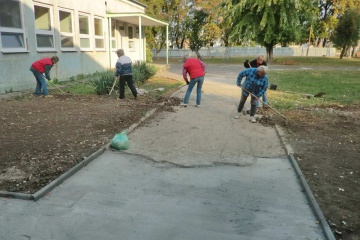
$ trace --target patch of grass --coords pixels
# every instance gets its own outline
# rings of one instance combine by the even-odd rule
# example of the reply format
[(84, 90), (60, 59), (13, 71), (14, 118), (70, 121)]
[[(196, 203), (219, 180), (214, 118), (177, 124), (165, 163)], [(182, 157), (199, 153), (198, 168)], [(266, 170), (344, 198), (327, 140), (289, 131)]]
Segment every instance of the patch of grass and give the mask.
[[(302, 105), (300, 106), (339, 105), (343, 105), (356, 104), (360, 103), (360, 84), (359, 71), (355, 70), (338, 71), (338, 70), (293, 70), (289, 71), (273, 71), (269, 72), (269, 82), (277, 85), (277, 91), (268, 90), (269, 98), (274, 106), (282, 108), (292, 108)], [(317, 98), (311, 97), (306, 99), (306, 95), (314, 95), (321, 92), (325, 92), (324, 96)]]
[[(146, 81), (144, 84), (141, 84), (137, 87), (146, 90), (151, 94), (157, 96), (161, 96), (170, 91), (177, 88), (183, 84), (182, 82), (172, 79), (165, 78), (157, 76), (154, 76)], [(95, 88), (92, 82), (86, 83), (80, 83), (72, 84), (68, 86), (62, 87), (62, 91), (73, 94), (96, 94)], [(127, 85), (125, 91), (126, 96), (131, 98), (132, 94)], [(61, 92), (54, 87), (53, 92), (61, 94)], [(164, 91), (153, 91), (159, 88), (164, 88)], [(111, 81), (113, 78), (112, 73), (108, 73), (111, 77)], [(114, 93), (119, 90), (115, 87)], [(97, 73), (93, 75), (101, 75)]]
[[(360, 63), (360, 58), (348, 58), (346, 57), (342, 59), (338, 57), (308, 57), (304, 56), (288, 57), (277, 56), (275, 55), (272, 62), (268, 62), (268, 64), (271, 68), (271, 65), (284, 65), (285, 62), (293, 62), (297, 66), (313, 66), (319, 67), (323, 66), (332, 67), (332, 66), (337, 67), (359, 67)], [(241, 57), (232, 57), (228, 58), (222, 57), (210, 57), (212, 58), (205, 57), (202, 59), (205, 63), (210, 64), (237, 64), (243, 67), (244, 60), (251, 60), (255, 59), (255, 56), (243, 56)], [(178, 64), (178, 62), (182, 58), (170, 58), (169, 61), (170, 65), (172, 63)], [(154, 63), (164, 63), (166, 60), (161, 58)]]
[(14, 92), (12, 88), (8, 89), (10, 90), (5, 90), (5, 93), (13, 93)]
[[(182, 82), (172, 79), (165, 78), (157, 76), (151, 78), (144, 84), (139, 87), (159, 96), (163, 95), (163, 94), (176, 88), (177, 88), (183, 84)], [(152, 91), (159, 88), (164, 88), (164, 91)]]
[(82, 84), (78, 83), (80, 84), (75, 84), (71, 86), (67, 86), (67, 87), (61, 89), (65, 92), (68, 92), (72, 94), (95, 94), (95, 90), (94, 87), (88, 84)]

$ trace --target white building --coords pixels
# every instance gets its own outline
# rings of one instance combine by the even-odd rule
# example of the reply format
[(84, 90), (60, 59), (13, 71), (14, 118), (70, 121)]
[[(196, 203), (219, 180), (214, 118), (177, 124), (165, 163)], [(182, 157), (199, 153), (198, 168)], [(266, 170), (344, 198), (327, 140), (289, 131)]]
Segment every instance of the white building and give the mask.
[(134, 61), (146, 61), (146, 41), (144, 31), (146, 26), (164, 26), (168, 31), (168, 24), (145, 15), (145, 5), (135, 0), (0, 0), (0, 93), (35, 88), (35, 79), (29, 69), (33, 62), (45, 57), (58, 56), (60, 60), (51, 70), (51, 77), (61, 80), (67, 80), (71, 77), (80, 74), (86, 74), (113, 68), (117, 59), (115, 51), (120, 48), (124, 49), (126, 55)]

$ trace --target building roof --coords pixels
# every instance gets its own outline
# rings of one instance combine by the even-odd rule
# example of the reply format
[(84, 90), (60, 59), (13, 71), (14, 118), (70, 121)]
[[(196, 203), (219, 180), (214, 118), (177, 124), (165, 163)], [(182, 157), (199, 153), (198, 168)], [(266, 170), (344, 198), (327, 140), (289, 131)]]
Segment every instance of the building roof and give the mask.
[(110, 18), (120, 21), (128, 23), (135, 25), (148, 26), (168, 26), (169, 24), (160, 20), (151, 17), (143, 13), (137, 12), (139, 13), (133, 12), (135, 13), (107, 13), (107, 17)]

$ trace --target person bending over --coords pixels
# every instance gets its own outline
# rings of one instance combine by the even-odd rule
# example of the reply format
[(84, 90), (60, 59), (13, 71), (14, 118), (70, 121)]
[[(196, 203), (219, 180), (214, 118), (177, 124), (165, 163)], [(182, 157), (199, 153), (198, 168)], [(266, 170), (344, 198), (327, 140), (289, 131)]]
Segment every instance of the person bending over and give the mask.
[(50, 71), (54, 64), (58, 63), (60, 59), (56, 56), (54, 56), (50, 58), (44, 58), (34, 62), (31, 66), (29, 70), (32, 72), (35, 77), (37, 83), (36, 88), (34, 93), (36, 96), (40, 96), (43, 92), (43, 94), (45, 98), (53, 96), (49, 94), (47, 87), (46, 79), (50, 82), (51, 82)]
[[(197, 84), (197, 89), (196, 106), (200, 108), (201, 100), (201, 95), (202, 85), (203, 85), (206, 66), (205, 63), (204, 63), (197, 58), (193, 58), (190, 54), (188, 54), (184, 56), (183, 72), (183, 77), (188, 86), (188, 88), (184, 98), (184, 100), (181, 106), (186, 107), (188, 103), (193, 87)], [(190, 83), (187, 77), (188, 73), (190, 76)]]
[[(263, 95), (266, 90), (268, 86), (267, 67), (265, 66), (260, 66), (257, 68), (249, 68), (244, 70), (240, 72), (237, 78), (237, 83), (236, 81), (237, 86), (242, 87), (242, 92), (241, 97), (235, 117), (237, 120), (240, 116), (240, 114), (244, 107), (244, 105), (249, 95), (251, 95), (251, 99), (250, 120), (252, 123), (256, 123), (255, 115), (257, 106), (256, 103), (259, 97)], [(244, 77), (245, 79), (241, 85), (241, 83)]]

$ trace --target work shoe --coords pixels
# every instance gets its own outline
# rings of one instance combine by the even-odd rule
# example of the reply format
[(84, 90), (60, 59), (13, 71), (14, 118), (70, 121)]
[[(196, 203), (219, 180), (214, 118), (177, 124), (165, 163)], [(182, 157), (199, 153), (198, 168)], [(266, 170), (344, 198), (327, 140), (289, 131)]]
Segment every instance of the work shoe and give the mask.
[(48, 95), (44, 95), (44, 98), (52, 98), (54, 96), (49, 94)]
[(253, 116), (250, 117), (250, 122), (252, 123), (256, 123), (257, 122), (255, 117)]
[(240, 113), (239, 112), (235, 115), (235, 119), (239, 119), (240, 117)]
[(180, 106), (183, 107), (187, 107), (187, 104), (183, 103), (181, 103)]

